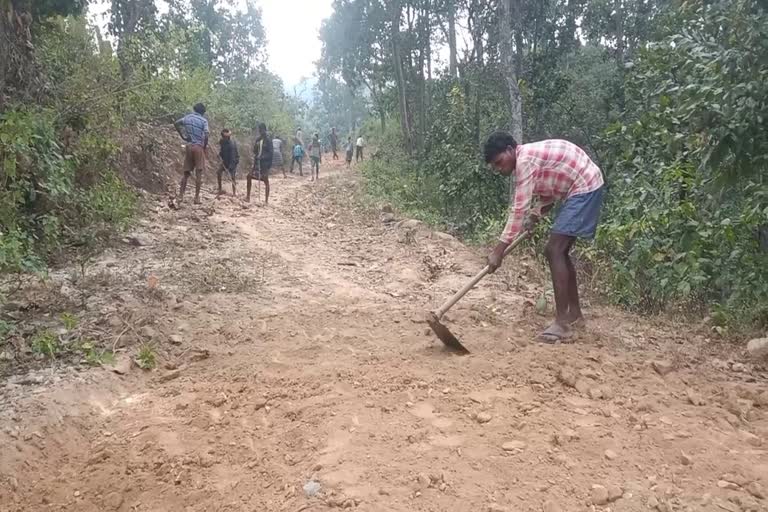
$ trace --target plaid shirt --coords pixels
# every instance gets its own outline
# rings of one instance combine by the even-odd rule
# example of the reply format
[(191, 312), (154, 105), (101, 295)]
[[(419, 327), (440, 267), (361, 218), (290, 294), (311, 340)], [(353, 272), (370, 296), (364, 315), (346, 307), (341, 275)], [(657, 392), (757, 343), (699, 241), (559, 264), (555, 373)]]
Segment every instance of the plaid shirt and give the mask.
[(523, 229), (524, 218), (531, 209), (531, 205), (534, 195), (539, 201), (534, 211), (539, 214), (542, 208), (562, 199), (595, 191), (604, 185), (602, 172), (581, 148), (565, 140), (547, 140), (518, 146), (516, 152), (515, 185), (510, 208), (509, 219), (500, 238), (502, 242), (511, 243)]
[(185, 116), (177, 122), (182, 124), (188, 138), (187, 142), (188, 142), (192, 145), (205, 146), (205, 141), (209, 133), (209, 126), (208, 121), (198, 113), (194, 112)]

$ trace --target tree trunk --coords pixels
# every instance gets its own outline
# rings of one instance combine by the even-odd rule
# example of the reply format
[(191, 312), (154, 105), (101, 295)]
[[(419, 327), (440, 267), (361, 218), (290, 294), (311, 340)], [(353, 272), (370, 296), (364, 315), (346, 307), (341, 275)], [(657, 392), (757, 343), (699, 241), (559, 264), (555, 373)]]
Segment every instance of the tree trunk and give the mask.
[(398, 99), (401, 127), (405, 148), (409, 155), (412, 151), (412, 141), (409, 114), (406, 93), (406, 87), (400, 45), (400, 22), (401, 18), (400, 1), (394, 1), (391, 6), (393, 11), (391, 31), (392, 57), (398, 93)]
[(511, 108), (509, 125), (510, 131), (518, 143), (523, 143), (522, 116), (522, 103), (515, 69), (514, 34), (512, 29), (513, 21), (513, 16), (520, 16), (520, 11), (513, 12), (513, 0), (501, 0), (502, 7), (499, 25), (499, 31), (500, 51), (502, 70), (507, 85)]
[(624, 59), (625, 48), (624, 33), (624, 11), (623, 0), (615, 0), (616, 30), (616, 43), (617, 47), (616, 58), (617, 67), (621, 84), (618, 97), (619, 109), (622, 113), (625, 107), (624, 82), (624, 68), (625, 64)]
[(451, 76), (455, 79), (458, 78), (457, 42), (456, 41), (456, 13), (455, 0), (449, 0), (448, 7), (448, 33), (449, 55), (449, 67)]

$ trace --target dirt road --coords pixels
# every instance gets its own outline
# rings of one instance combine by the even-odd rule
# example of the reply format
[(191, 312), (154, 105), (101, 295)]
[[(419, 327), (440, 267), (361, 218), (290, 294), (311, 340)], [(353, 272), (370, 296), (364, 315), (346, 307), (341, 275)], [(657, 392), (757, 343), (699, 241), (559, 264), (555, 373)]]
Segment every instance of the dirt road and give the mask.
[(482, 257), (450, 237), (360, 204), (357, 173), (330, 162), (325, 165), (319, 182), (275, 176), (270, 208), (207, 195), (203, 206), (171, 210), (158, 201), (128, 245), (107, 252), (93, 265), (84, 304), (115, 345), (133, 357), (140, 341), (152, 344), (159, 364), (152, 372), (138, 369), (45, 370), (11, 379), (0, 391), (0, 511), (322, 511), (337, 507), (363, 511), (768, 511), (768, 395), (765, 371), (715, 350), (714, 343), (670, 325), (634, 318), (606, 308), (588, 307), (590, 324), (573, 345), (550, 347), (531, 342), (548, 318), (536, 315), (534, 304), (544, 289), (535, 263), (510, 264), (483, 283), (448, 315), (451, 326), (473, 353), (465, 358), (446, 354), (428, 332), (421, 313), (439, 303), (482, 265)]

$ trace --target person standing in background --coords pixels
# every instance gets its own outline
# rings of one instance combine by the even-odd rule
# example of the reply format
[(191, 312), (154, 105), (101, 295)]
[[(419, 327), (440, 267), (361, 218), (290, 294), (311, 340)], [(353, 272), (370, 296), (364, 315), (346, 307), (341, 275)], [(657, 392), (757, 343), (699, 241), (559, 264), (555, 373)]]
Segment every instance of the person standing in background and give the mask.
[(309, 148), (309, 152), (311, 160), (311, 181), (319, 180), (319, 166), (322, 160), (322, 149), (321, 144), (319, 138), (319, 134), (316, 133), (313, 138), (312, 142)]
[(225, 128), (221, 133), (219, 157), (221, 158), (221, 164), (217, 173), (218, 189), (218, 195), (223, 194), (222, 183), (222, 174), (226, 171), (230, 177), (232, 188), (232, 195), (236, 196), (236, 169), (239, 162), (239, 154), (236, 142), (231, 137), (231, 131)]
[(201, 102), (193, 106), (193, 112), (176, 121), (174, 126), (181, 137), (186, 143), (185, 148), (185, 157), (183, 167), (184, 174), (181, 180), (180, 186), (179, 203), (183, 202), (183, 198), (190, 175), (195, 171), (195, 204), (200, 204), (200, 193), (202, 181), (202, 174), (205, 168), (206, 158), (206, 152), (209, 140), (209, 124), (205, 116), (206, 108)]
[(273, 153), (272, 167), (275, 168), (279, 167), (282, 171), (284, 178), (287, 178), (286, 171), (282, 152), (282, 148), (283, 140), (278, 136), (276, 136), (272, 139)]
[(295, 137), (297, 143), (304, 147), (303, 134), (301, 127), (300, 126), (297, 130)]
[(258, 128), (258, 134), (253, 149), (254, 160), (252, 172), (247, 175), (247, 189), (246, 202), (250, 202), (250, 197), (252, 186), (252, 180), (255, 179), (265, 183), (265, 206), (268, 206), (268, 202), (270, 193), (269, 172), (272, 164), (273, 157), (272, 153), (273, 149), (272, 143), (268, 136), (265, 123), (259, 123)]
[(333, 127), (330, 136), (330, 142), (333, 160), (338, 160), (338, 138), (335, 127)]
[(364, 154), (365, 141), (362, 135), (362, 134), (357, 138), (356, 145), (356, 162), (358, 162), (364, 160)]
[(304, 150), (301, 144), (296, 143), (293, 148), (292, 153), (292, 160), (290, 170), (292, 174), (294, 170), (294, 164), (298, 163), (299, 170), (300, 176), (303, 176), (302, 163), (304, 154)]
[(345, 146), (345, 153), (347, 168), (350, 168), (352, 162), (354, 149), (354, 145), (352, 141), (352, 137), (350, 135)]

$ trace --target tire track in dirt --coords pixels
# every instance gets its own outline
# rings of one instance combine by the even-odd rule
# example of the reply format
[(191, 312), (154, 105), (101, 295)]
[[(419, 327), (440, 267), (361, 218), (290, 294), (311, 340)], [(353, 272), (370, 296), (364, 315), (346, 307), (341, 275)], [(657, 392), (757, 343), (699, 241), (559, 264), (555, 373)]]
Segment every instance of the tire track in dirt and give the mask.
[[(138, 287), (122, 293), (114, 314), (146, 316), (161, 340), (179, 334), (182, 344), (160, 343), (161, 368), (148, 374), (135, 369), (123, 377), (100, 370), (29, 389), (8, 388), (0, 428), (0, 510), (165, 511), (318, 511), (336, 508), (375, 511), (767, 510), (764, 495), (768, 471), (766, 374), (756, 367), (731, 365), (702, 339), (681, 337), (672, 325), (633, 318), (605, 308), (590, 307), (591, 324), (573, 346), (543, 347), (529, 342), (546, 319), (535, 316), (531, 303), (543, 289), (526, 281), (536, 267), (525, 261), (488, 279), (449, 314), (455, 330), (474, 353), (464, 358), (444, 353), (427, 331), (421, 318), (482, 264), (482, 257), (445, 234), (435, 233), (412, 221), (396, 224), (358, 201), (358, 174), (330, 161), (319, 183), (274, 176), (271, 207), (248, 206), (226, 197), (177, 212), (157, 208), (139, 234), (155, 240), (148, 251), (120, 254), (110, 271), (131, 283), (150, 272), (159, 277), (161, 291), (146, 300)], [(311, 480), (320, 483), (319, 494), (308, 497), (302, 487)]]

